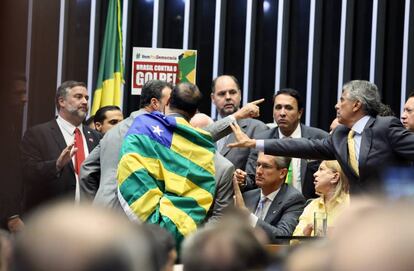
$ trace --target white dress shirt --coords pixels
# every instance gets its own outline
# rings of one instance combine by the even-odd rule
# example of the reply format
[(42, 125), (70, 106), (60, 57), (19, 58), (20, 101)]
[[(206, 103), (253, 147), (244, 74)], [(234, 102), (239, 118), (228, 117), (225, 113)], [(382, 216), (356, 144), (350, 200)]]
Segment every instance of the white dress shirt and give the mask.
[[(75, 134), (75, 130), (77, 127), (80, 131), (82, 135), (84, 149), (85, 159), (89, 153), (85, 136), (83, 132), (82, 124), (76, 127), (58, 115), (56, 121), (62, 133), (67, 146), (73, 143), (74, 141)], [(79, 186), (79, 178), (75, 171), (76, 184), (75, 199), (76, 202), (79, 202), (80, 195)], [(75, 154), (72, 158), (72, 162), (75, 169)]]

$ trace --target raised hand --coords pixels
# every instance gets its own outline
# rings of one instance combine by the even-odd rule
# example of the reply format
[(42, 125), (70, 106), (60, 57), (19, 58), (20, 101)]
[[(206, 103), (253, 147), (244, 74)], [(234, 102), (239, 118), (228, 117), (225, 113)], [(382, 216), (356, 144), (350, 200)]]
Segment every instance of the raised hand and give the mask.
[(233, 177), (233, 181), (234, 197), (234, 205), (239, 208), (243, 210), (248, 211), (248, 210), (245, 205), (244, 199), (243, 199), (241, 191), (236, 177), (234, 173)]
[(246, 184), (246, 179), (247, 173), (244, 171), (240, 169), (236, 169), (233, 175), (233, 178), (235, 178), (237, 182), (240, 187), (244, 187)]
[(74, 154), (76, 153), (77, 149), (78, 148), (74, 148), (74, 141), (73, 143), (67, 146), (61, 153), (56, 162), (56, 167), (57, 171), (59, 171), (69, 162), (70, 162)]
[(234, 124), (230, 124), (230, 126), (234, 134), (236, 141), (236, 142), (228, 144), (227, 146), (230, 148), (239, 147), (250, 148), (254, 148), (256, 145), (256, 141), (255, 139), (251, 139), (242, 131), (240, 127), (237, 123), (232, 123)]
[(252, 118), (260, 116), (260, 109), (258, 105), (258, 104), (262, 103), (265, 99), (263, 97), (262, 99), (256, 100), (251, 102), (247, 104), (241, 108), (236, 112), (232, 115), (234, 116), (236, 120), (248, 118)]

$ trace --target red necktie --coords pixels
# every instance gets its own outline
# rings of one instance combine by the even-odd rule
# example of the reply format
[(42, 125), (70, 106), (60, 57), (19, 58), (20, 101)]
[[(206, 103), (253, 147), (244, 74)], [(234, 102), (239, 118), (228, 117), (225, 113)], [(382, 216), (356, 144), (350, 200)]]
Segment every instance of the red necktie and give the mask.
[(79, 129), (77, 127), (75, 130), (75, 143), (74, 145), (77, 149), (77, 151), (75, 155), (75, 171), (79, 176), (80, 167), (82, 163), (85, 159), (84, 148), (82, 135)]

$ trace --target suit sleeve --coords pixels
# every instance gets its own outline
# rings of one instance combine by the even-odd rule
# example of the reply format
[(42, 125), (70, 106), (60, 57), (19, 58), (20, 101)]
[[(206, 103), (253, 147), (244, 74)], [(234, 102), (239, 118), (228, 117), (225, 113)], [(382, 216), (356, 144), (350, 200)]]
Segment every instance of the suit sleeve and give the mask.
[(258, 151), (255, 149), (251, 149), (250, 153), (248, 157), (245, 170), (247, 174), (246, 179), (246, 185), (247, 186), (243, 187), (243, 191), (246, 191), (254, 189), (257, 187), (255, 183), (255, 176), (257, 159), (258, 155)]
[(330, 136), (323, 139), (307, 139), (303, 138), (287, 139), (272, 139), (264, 140), (264, 150), (265, 154), (292, 157), (306, 159), (330, 160), (334, 160), (335, 156), (334, 151), (332, 145), (332, 137)]
[(231, 133), (232, 133), (231, 126), (229, 125), (235, 121), (233, 117), (229, 116), (224, 118), (223, 118), (205, 127), (204, 130), (210, 132), (214, 142), (215, 142)]
[(391, 142), (392, 150), (405, 159), (410, 161), (414, 161), (414, 150), (413, 146), (414, 140), (414, 133), (404, 128), (401, 123), (398, 119), (393, 117), (390, 122), (389, 128), (387, 129), (389, 142)]
[(101, 173), (100, 162), (100, 146), (99, 143), (87, 157), (82, 164), (80, 172), (79, 184), (80, 190), (80, 201), (86, 201), (93, 200), (99, 187)]
[(258, 226), (262, 228), (267, 234), (271, 243), (279, 243), (282, 241), (276, 237), (281, 236), (291, 236), (293, 233), (295, 228), (298, 223), (298, 219), (304, 210), (305, 200), (301, 194), (295, 194), (285, 205), (282, 210), (283, 214), (277, 224), (273, 225), (264, 221), (260, 219), (257, 222), (256, 227)]
[(232, 183), (232, 179), (235, 168), (230, 162), (231, 166), (227, 167), (220, 178), (220, 180), (217, 185), (216, 193), (213, 205), (212, 213), (210, 218), (209, 218), (207, 223), (217, 221), (223, 214), (223, 210), (232, 203), (234, 193)]
[(35, 130), (28, 130), (25, 134), (22, 140), (21, 149), (21, 158), (24, 177), (25, 180), (56, 180), (60, 172), (56, 168), (56, 162), (58, 157), (51, 159), (45, 159), (40, 148), (48, 143), (41, 139), (45, 137), (40, 133)]

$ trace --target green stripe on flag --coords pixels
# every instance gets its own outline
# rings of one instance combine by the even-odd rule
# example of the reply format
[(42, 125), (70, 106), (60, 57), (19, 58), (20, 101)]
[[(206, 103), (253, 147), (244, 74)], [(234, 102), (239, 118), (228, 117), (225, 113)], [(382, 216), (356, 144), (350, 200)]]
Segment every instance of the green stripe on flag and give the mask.
[(108, 7), (103, 44), (101, 50), (100, 62), (97, 81), (96, 89), (93, 96), (93, 100), (91, 112), (93, 116), (99, 108), (109, 105), (115, 105), (120, 106), (121, 96), (121, 86), (123, 83), (122, 49), (121, 13), (121, 0), (109, 0)]

